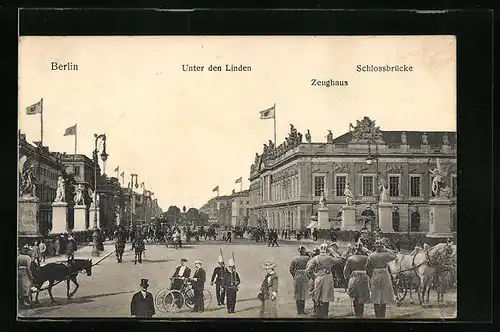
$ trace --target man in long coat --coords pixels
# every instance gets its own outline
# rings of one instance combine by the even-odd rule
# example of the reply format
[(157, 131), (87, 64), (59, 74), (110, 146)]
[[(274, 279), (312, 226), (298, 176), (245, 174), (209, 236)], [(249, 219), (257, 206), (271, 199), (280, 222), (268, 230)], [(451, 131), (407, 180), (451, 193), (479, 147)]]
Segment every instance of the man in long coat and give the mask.
[(227, 272), (228, 272), (226, 267), (225, 266), (224, 261), (222, 256), (220, 254), (218, 261), (219, 266), (215, 267), (211, 278), (211, 285), (213, 285), (215, 281), (216, 289), (216, 294), (218, 305), (224, 305), (225, 299), (225, 294), (226, 294), (224, 286), (224, 277)]
[(318, 317), (324, 318), (328, 317), (329, 307), (329, 302), (334, 302), (334, 280), (331, 272), (333, 267), (337, 265), (341, 265), (343, 263), (341, 258), (335, 258), (327, 254), (328, 246), (325, 242), (319, 248), (320, 254), (310, 259), (307, 264), (306, 269), (307, 276), (312, 276), (314, 279), (314, 288), (311, 295), (313, 300), (317, 306), (316, 312)]
[(206, 273), (202, 266), (202, 262), (196, 259), (195, 264), (195, 270), (193, 274), (192, 281), (192, 287), (194, 292), (193, 301), (194, 306), (192, 312), (204, 312), (204, 295), (203, 297), (204, 284), (206, 280)]
[(374, 304), (375, 314), (377, 318), (385, 318), (386, 310), (386, 304), (395, 304), (392, 282), (388, 269), (388, 263), (396, 258), (396, 255), (390, 250), (386, 249), (382, 241), (379, 240), (374, 242), (375, 252), (369, 255), (366, 264), (366, 273), (371, 279), (371, 289), (372, 291), (371, 300)]
[(226, 290), (227, 298), (227, 309), (228, 313), (235, 313), (235, 307), (237, 295), (238, 288), (241, 282), (238, 272), (236, 272), (235, 267), (235, 262), (231, 257), (228, 262), (228, 271), (224, 275), (223, 285)]
[(299, 255), (295, 256), (292, 260), (290, 265), (289, 270), (294, 280), (294, 296), (296, 301), (297, 315), (305, 315), (305, 302), (307, 298), (309, 287), (308, 276), (307, 278), (306, 270), (307, 264), (310, 258), (305, 247), (302, 244), (299, 248)]
[(133, 295), (131, 302), (130, 308), (132, 316), (143, 318), (151, 318), (155, 313), (154, 303), (152, 294), (149, 292), (147, 292), (148, 285), (148, 279), (141, 279), (140, 286), (141, 290)]
[(364, 252), (360, 243), (357, 243), (354, 249), (354, 254), (347, 259), (346, 264), (343, 271), (344, 277), (348, 282), (348, 286), (347, 293), (353, 300), (355, 316), (359, 318), (363, 317), (364, 309), (364, 304), (370, 302), (369, 279), (365, 269), (366, 267), (367, 256)]
[(18, 294), (19, 302), (20, 306), (25, 307), (29, 307), (31, 304), (31, 288), (33, 284), (34, 277), (32, 271), (32, 259), (29, 255), (29, 250), (25, 248), (22, 248), (20, 253), (17, 258), (18, 274)]

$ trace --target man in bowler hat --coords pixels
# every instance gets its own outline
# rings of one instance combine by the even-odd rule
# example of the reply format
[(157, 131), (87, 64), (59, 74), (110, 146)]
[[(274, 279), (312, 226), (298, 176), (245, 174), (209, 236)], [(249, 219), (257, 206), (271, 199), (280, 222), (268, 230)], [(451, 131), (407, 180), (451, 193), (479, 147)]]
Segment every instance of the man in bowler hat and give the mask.
[(131, 315), (140, 318), (151, 318), (155, 313), (154, 303), (152, 294), (149, 292), (147, 292), (148, 285), (148, 279), (141, 279), (140, 286), (141, 290), (133, 295), (130, 307), (131, 311)]

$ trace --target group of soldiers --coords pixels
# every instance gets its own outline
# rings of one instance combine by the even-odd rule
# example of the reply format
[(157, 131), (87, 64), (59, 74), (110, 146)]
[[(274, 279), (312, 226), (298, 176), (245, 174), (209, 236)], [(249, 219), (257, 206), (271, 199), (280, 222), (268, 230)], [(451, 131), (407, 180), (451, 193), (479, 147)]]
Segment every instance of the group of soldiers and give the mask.
[(314, 304), (314, 313), (316, 317), (324, 318), (328, 316), (330, 302), (334, 302), (334, 281), (333, 272), (336, 267), (344, 265), (343, 272), (344, 278), (348, 280), (347, 293), (353, 301), (354, 310), (356, 317), (363, 317), (364, 311), (364, 304), (370, 302), (374, 304), (376, 318), (385, 318), (386, 304), (394, 304), (394, 295), (392, 283), (387, 267), (388, 263), (396, 258), (395, 253), (384, 245), (384, 241), (379, 239), (374, 244), (375, 251), (371, 252), (364, 246), (362, 241), (358, 241), (355, 245), (350, 247), (343, 253), (338, 252), (338, 244), (334, 243), (330, 244), (324, 243), (310, 253), (303, 245), (299, 246), (299, 254), (292, 259), (289, 270), (294, 280), (294, 293), (298, 315), (305, 315), (305, 302), (310, 296)]

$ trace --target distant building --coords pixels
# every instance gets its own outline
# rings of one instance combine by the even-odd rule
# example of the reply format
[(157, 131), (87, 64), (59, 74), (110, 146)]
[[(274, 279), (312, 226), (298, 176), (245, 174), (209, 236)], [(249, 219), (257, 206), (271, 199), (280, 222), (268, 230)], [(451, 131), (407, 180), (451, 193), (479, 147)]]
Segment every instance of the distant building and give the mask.
[[(457, 185), (456, 146), (456, 132), (380, 131), (369, 118), (363, 118), (353, 130), (333, 139), (333, 137), (322, 143), (304, 143), (300, 134), (292, 126), (290, 134), (285, 143), (275, 147), (266, 145), (262, 154), (257, 154), (249, 175), (250, 185), (249, 225), (254, 226), (264, 222), (266, 227), (281, 229), (302, 229), (308, 226), (312, 216), (317, 213), (320, 197), (324, 194), (332, 223), (331, 227), (340, 227), (339, 222), (342, 207), (345, 203), (344, 191), (348, 183), (353, 194), (359, 228), (377, 227), (377, 205), (379, 198), (379, 181), (385, 182), (389, 192), (389, 202), (394, 203), (393, 220), (393, 229), (397, 232), (423, 232), (428, 230), (429, 216), (428, 202), (433, 196), (431, 189), (432, 177), (428, 169), (436, 167), (436, 157), (448, 166), (449, 174), (446, 180), (452, 190), (452, 200), (456, 202)], [(453, 217), (452, 230), (456, 223), (456, 204), (452, 212)], [(366, 225), (367, 219), (376, 224)]]
[(232, 213), (231, 222), (231, 226), (247, 226), (248, 218), (249, 193), (249, 190), (245, 190), (240, 192), (233, 192), (232, 197), (232, 202), (231, 215)]

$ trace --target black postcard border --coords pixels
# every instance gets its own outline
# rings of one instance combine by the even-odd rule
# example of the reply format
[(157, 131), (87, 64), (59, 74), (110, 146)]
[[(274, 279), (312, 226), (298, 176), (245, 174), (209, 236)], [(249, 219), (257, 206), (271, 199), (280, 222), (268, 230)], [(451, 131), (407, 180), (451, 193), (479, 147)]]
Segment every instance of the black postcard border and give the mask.
[[(3, 11), (6, 37), (2, 40), (9, 42), (3, 48), (9, 52), (2, 63), (5, 67), (4, 73), (11, 83), (6, 91), (7, 107), (4, 112), (12, 123), (1, 132), (6, 136), (4, 149), (13, 149), (12, 155), (17, 155), (17, 150), (13, 148), (17, 143), (17, 31), (21, 35), (423, 35), (457, 35), (457, 44), (458, 172), (458, 243), (459, 278), (458, 303), (459, 321), (492, 321), (492, 306), (493, 176), (492, 136), (493, 132), (492, 94), (493, 88), (493, 12), (487, 9), (449, 10), (433, 12), (421, 12), (413, 10), (370, 10), (350, 11), (328, 10), (206, 10), (182, 11), (155, 10), (85, 9), (81, 10), (23, 9), (18, 13), (13, 7)], [(114, 329), (136, 329), (138, 322), (130, 319), (87, 319), (81, 320), (71, 319), (70, 328), (100, 330), (105, 328)], [(234, 328), (234, 322), (243, 322), (251, 329), (265, 326), (259, 319), (201, 320), (182, 325), (182, 329), (201, 328)], [(370, 319), (359, 322), (352, 320), (307, 321), (307, 324), (336, 324), (334, 328), (358, 329), (363, 328), (376, 329), (390, 322), (379, 322)], [(16, 202), (10, 194), (5, 202), (9, 201), (4, 236), (14, 257), (15, 253), (15, 237)], [(437, 321), (426, 321), (420, 327), (427, 329), (457, 327), (457, 321)], [(392, 322), (392, 328), (402, 326), (406, 329), (412, 329), (422, 322)], [(9, 167), (7, 180), (12, 180), (12, 188), (17, 187), (17, 170)], [(282, 324), (304, 329), (304, 322), (288, 320)], [(17, 323), (16, 328), (37, 329), (36, 324)], [(141, 324), (140, 329), (160, 326), (159, 321)], [(13, 268), (11, 275), (14, 280), (9, 285), (15, 285), (16, 272)], [(15, 288), (14, 292), (8, 302), (15, 305)], [(16, 314), (14, 305), (11, 312), (14, 318)], [(17, 16), (21, 20), (18, 31)]]

